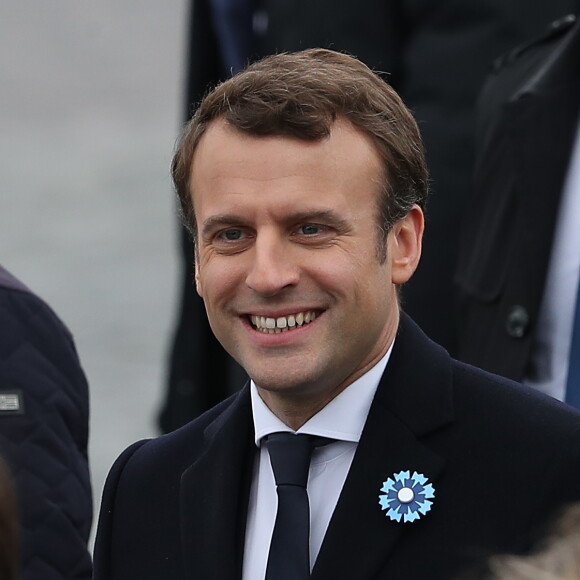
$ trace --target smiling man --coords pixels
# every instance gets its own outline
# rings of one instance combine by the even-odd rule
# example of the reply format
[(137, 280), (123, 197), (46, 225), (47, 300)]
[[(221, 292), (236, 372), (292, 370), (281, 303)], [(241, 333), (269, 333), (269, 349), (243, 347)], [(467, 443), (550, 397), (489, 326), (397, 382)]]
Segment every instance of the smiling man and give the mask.
[(399, 310), (399, 289), (412, 275), (420, 259), (428, 178), (418, 128), (411, 115), (389, 85), (354, 58), (324, 49), (268, 57), (211, 91), (183, 132), (173, 163), (173, 175), (185, 217), (195, 241), (196, 287), (205, 304), (212, 330), (229, 353), (245, 368), (251, 380), (239, 393), (171, 435), (134, 444), (115, 462), (105, 489), (95, 553), (95, 576), (98, 580), (199, 579), (284, 580), (449, 579), (491, 552), (525, 550), (535, 530), (563, 504), (580, 497), (580, 416), (572, 410), (512, 383), (454, 361)]

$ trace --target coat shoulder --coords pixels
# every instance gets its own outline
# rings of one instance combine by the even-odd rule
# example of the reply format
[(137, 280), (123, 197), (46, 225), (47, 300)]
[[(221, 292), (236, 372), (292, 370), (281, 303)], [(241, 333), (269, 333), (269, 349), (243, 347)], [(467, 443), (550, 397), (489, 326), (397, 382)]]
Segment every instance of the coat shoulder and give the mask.
[(119, 457), (112, 468), (111, 473), (123, 471), (124, 477), (146, 477), (151, 474), (164, 469), (166, 474), (173, 473), (179, 478), (183, 471), (197, 459), (206, 449), (208, 434), (215, 425), (219, 425), (221, 421), (235, 403), (241, 393), (236, 393), (190, 422), (176, 430), (156, 438), (140, 441), (127, 448)]
[(578, 450), (570, 450), (580, 458), (580, 412), (572, 407), (561, 402), (530, 387), (459, 361), (453, 363), (455, 398), (459, 411), (466, 409), (478, 422), (477, 416), (487, 422), (488, 429), (513, 433), (518, 436), (513, 441), (526, 441), (525, 445), (530, 445), (532, 440), (542, 440), (542, 447), (552, 445), (560, 446), (565, 439), (572, 439), (578, 442)]

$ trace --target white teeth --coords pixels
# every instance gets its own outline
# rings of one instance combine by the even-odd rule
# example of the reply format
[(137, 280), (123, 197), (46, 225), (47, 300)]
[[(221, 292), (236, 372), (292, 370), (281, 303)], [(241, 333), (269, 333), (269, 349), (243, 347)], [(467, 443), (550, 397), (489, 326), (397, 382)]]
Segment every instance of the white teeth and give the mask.
[(257, 330), (262, 332), (271, 334), (276, 333), (285, 332), (296, 327), (300, 327), (313, 321), (318, 315), (313, 311), (305, 311), (294, 314), (277, 318), (254, 315), (250, 315), (250, 320)]

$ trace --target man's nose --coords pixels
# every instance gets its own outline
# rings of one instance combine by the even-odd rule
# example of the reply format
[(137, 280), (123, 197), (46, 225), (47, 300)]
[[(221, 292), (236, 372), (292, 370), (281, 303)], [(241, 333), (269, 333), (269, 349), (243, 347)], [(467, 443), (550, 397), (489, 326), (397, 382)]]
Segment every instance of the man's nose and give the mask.
[(273, 296), (286, 288), (297, 284), (299, 277), (299, 268), (293, 256), (292, 248), (282, 240), (274, 236), (257, 237), (254, 247), (253, 258), (246, 279), (247, 286), (256, 292), (264, 296)]

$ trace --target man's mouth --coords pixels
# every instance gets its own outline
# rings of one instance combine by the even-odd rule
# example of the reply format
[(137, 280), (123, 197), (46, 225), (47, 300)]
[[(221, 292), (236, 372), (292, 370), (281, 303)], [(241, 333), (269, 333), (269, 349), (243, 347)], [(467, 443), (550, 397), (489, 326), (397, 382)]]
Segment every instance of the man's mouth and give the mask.
[(254, 328), (261, 332), (271, 334), (285, 332), (311, 323), (317, 316), (316, 311), (305, 311), (296, 313), (291, 315), (274, 318), (255, 315), (250, 315), (250, 320)]

